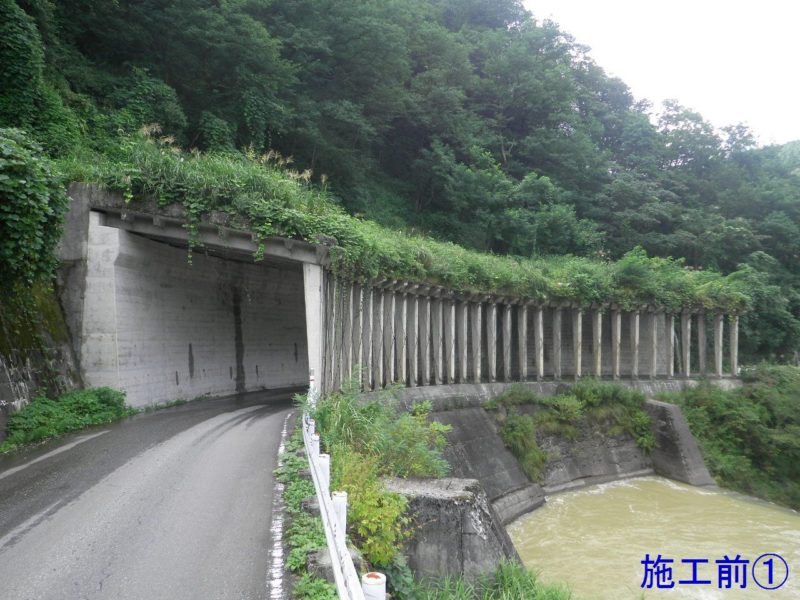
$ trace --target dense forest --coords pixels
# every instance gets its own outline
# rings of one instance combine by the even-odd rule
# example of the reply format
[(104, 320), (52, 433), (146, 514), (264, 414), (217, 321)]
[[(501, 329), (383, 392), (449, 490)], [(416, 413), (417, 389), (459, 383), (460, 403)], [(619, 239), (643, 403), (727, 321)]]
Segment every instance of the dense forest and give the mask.
[(0, 127), (24, 128), (55, 160), (113, 153), (121, 139), (154, 122), (179, 147), (213, 153), (276, 151), (320, 187), (333, 194), (346, 210), (394, 228), (423, 233), (478, 250), (529, 257), (566, 254), (616, 260), (638, 246), (652, 256), (682, 258), (689, 269), (746, 273), (755, 309), (742, 320), (743, 357), (795, 361), (800, 345), (800, 142), (758, 148), (750, 131), (738, 123), (717, 131), (699, 114), (673, 101), (656, 108), (634, 98), (624, 82), (606, 75), (585, 47), (553, 23), (539, 21), (516, 0), (182, 0), (168, 3), (145, 0), (0, 0)]

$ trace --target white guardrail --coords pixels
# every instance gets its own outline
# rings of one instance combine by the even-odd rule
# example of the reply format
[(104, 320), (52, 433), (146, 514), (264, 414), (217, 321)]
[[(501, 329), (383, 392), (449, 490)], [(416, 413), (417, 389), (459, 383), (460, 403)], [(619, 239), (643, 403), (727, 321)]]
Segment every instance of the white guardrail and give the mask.
[[(320, 453), (320, 439), (315, 430), (315, 421), (306, 413), (303, 413), (303, 435), (305, 448), (317, 497), (329, 552), (331, 557), (336, 587), (340, 600), (386, 600), (386, 576), (380, 573), (372, 572), (364, 574), (360, 582), (346, 543), (347, 501), (347, 493), (343, 491), (330, 492), (330, 455)], [(311, 375), (308, 396), (310, 406), (316, 406), (319, 392), (315, 385), (314, 376)]]

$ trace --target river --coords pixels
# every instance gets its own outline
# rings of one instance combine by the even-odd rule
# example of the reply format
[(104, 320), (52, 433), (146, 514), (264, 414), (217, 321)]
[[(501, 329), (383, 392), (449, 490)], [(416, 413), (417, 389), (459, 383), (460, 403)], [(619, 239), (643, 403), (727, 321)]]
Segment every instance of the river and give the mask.
[[(552, 496), (544, 506), (509, 525), (509, 533), (524, 563), (539, 573), (542, 581), (567, 583), (578, 600), (652, 598), (743, 599), (800, 599), (800, 514), (766, 502), (725, 491), (697, 488), (656, 477), (646, 477), (610, 483)], [(658, 556), (675, 562), (659, 564), (672, 569), (672, 589), (657, 589), (657, 577), (652, 578), (653, 589), (641, 589), (646, 573), (642, 562), (648, 553), (651, 560)], [(779, 554), (786, 562), (789, 577), (781, 588), (769, 591), (759, 588), (753, 578), (767, 587), (772, 568), (772, 587), (780, 583), (787, 571), (777, 557), (763, 557), (753, 569), (752, 565), (760, 556), (770, 553)], [(736, 564), (718, 565), (714, 561), (737, 558), (749, 560), (744, 588), (741, 588), (741, 570)], [(719, 589), (720, 569), (723, 575), (730, 567), (732, 589)], [(696, 567), (696, 581), (708, 581), (712, 583), (679, 583), (692, 579)], [(705, 559), (709, 562), (682, 562), (687, 559)], [(668, 585), (670, 580), (665, 574), (660, 583)]]

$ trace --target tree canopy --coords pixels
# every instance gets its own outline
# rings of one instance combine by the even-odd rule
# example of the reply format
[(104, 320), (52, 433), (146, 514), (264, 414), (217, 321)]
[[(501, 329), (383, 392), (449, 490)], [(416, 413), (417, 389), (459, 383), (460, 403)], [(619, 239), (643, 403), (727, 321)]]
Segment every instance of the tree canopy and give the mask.
[(655, 108), (635, 99), (625, 83), (606, 74), (582, 45), (551, 22), (537, 20), (518, 0), (184, 0), (167, 3), (144, 0), (0, 0), (0, 84), (0, 126), (24, 127), (54, 156), (68, 157), (89, 151), (106, 155), (143, 125), (156, 122), (184, 148), (226, 153), (249, 148), (257, 154), (276, 149), (350, 212), (390, 227), (421, 233), (477, 250), (529, 258), (570, 254), (601, 261), (624, 258), (639, 247), (652, 256), (680, 259), (690, 270), (740, 274), (757, 298), (754, 309), (743, 321), (743, 355), (789, 359), (800, 347), (800, 143), (757, 148), (750, 130), (737, 123), (718, 131), (699, 114), (673, 100)]

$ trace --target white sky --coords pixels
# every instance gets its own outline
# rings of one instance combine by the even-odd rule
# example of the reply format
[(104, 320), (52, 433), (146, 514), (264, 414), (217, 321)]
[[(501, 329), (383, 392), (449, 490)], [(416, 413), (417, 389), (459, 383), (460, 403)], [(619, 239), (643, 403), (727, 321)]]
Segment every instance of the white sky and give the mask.
[(750, 126), (761, 144), (782, 143), (800, 139), (800, 0), (568, 0), (523, 0), (537, 20), (552, 19), (580, 43), (591, 47), (590, 55), (609, 74), (621, 78), (631, 89), (637, 99), (649, 99), (657, 110), (664, 99), (675, 98), (683, 105), (699, 112), (716, 127), (742, 122)]

